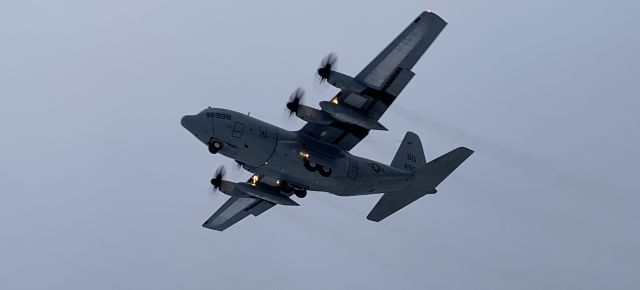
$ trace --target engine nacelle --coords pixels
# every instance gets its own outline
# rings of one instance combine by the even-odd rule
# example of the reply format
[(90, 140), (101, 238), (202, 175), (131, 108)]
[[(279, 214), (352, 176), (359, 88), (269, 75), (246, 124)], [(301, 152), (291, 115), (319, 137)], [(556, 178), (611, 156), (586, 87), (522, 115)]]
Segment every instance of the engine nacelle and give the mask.
[(328, 75), (327, 82), (337, 88), (351, 92), (360, 93), (364, 91), (367, 87), (352, 77), (335, 71), (331, 71)]
[(245, 198), (250, 197), (268, 201), (277, 204), (291, 206), (296, 206), (300, 205), (287, 196), (281, 193), (279, 188), (262, 183), (236, 183), (222, 180), (221, 182), (220, 191), (230, 196)]
[[(370, 130), (386, 130), (388, 129), (377, 121), (360, 113), (352, 107), (346, 104), (339, 104), (335, 102), (324, 101), (320, 103), (322, 110), (318, 110), (311, 107), (296, 104), (296, 116), (310, 123), (314, 123), (323, 125), (327, 125), (335, 121), (355, 125)], [(335, 71), (322, 71), (321, 76), (327, 80), (331, 85), (344, 91), (351, 93), (360, 94), (371, 89), (352, 77)]]

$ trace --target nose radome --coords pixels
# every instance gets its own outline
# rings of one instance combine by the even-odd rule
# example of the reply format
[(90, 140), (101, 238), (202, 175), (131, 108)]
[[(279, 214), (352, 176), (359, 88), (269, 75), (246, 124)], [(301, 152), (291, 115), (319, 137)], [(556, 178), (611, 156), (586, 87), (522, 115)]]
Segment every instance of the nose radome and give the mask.
[(193, 135), (203, 143), (207, 144), (212, 137), (211, 121), (204, 117), (202, 113), (197, 115), (186, 115), (181, 118), (181, 125)]
[(199, 127), (201, 126), (198, 121), (198, 117), (195, 115), (186, 115), (182, 117), (181, 121), (181, 125), (190, 132), (195, 135), (195, 134), (200, 133)]
[(194, 119), (195, 116), (189, 115), (185, 115), (187, 116), (182, 117), (181, 121), (180, 119), (180, 124), (182, 124), (183, 125), (181, 126), (190, 131), (195, 128)]

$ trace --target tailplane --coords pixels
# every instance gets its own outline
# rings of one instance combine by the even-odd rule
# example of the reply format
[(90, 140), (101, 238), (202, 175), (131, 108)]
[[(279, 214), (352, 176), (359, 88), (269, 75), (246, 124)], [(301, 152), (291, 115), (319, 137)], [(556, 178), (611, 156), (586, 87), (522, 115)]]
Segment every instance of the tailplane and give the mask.
[(457, 148), (427, 163), (426, 162), (419, 137), (413, 133), (407, 132), (402, 144), (392, 162), (391, 166), (401, 169), (410, 171), (415, 174), (415, 179), (407, 188), (397, 191), (385, 193), (380, 199), (368, 215), (367, 219), (378, 222), (396, 212), (427, 194), (433, 194), (437, 192), (435, 188), (474, 152), (464, 147)]

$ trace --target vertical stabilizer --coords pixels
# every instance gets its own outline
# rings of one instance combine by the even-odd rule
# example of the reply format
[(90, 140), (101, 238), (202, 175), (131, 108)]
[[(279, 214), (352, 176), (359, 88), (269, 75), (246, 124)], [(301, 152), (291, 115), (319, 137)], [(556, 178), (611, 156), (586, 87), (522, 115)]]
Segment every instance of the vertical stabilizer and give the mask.
[(426, 160), (423, 148), (419, 137), (415, 133), (411, 132), (407, 132), (390, 166), (403, 170), (408, 171), (412, 171), (426, 164)]

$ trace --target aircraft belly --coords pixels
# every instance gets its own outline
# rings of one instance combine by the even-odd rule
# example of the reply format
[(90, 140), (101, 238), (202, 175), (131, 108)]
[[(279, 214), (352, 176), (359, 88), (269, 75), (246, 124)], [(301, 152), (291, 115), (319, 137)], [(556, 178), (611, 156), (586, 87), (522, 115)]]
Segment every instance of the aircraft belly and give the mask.
[(258, 169), (261, 174), (268, 175), (281, 180), (285, 180), (293, 185), (297, 185), (311, 191), (334, 191), (340, 189), (350, 188), (355, 184), (355, 180), (346, 177), (346, 167), (331, 160), (333, 175), (329, 177), (325, 177), (316, 172), (311, 172), (305, 168), (303, 159), (298, 153), (305, 150), (300, 143), (293, 141), (279, 142), (270, 158), (266, 164)]
[(259, 167), (269, 160), (275, 149), (278, 142), (279, 132), (279, 128), (277, 127), (252, 117), (227, 110), (220, 110), (226, 112), (225, 115), (231, 116), (229, 120), (221, 121), (227, 123), (221, 123), (217, 131), (225, 142), (225, 145), (220, 152), (227, 157), (240, 161), (253, 167)]
[[(396, 169), (381, 163), (371, 160), (354, 156), (352, 163), (357, 163), (356, 167), (355, 182), (350, 192), (347, 192), (343, 195), (358, 195), (379, 193), (391, 190), (398, 190), (406, 187), (409, 183), (412, 177), (410, 173)], [(350, 166), (353, 171), (353, 164)]]
[(311, 172), (304, 167), (304, 159), (300, 156), (300, 152), (312, 152), (305, 149), (301, 142), (288, 140), (281, 140), (276, 146), (268, 161), (256, 169), (257, 174), (280, 180), (286, 180), (289, 184), (312, 191), (323, 191), (342, 196), (348, 196), (372, 194), (389, 191), (400, 190), (406, 187), (413, 177), (410, 173), (367, 159), (347, 154), (342, 157), (327, 159), (318, 156), (313, 160), (320, 164), (331, 164), (332, 173), (330, 177), (325, 177), (316, 172)]

